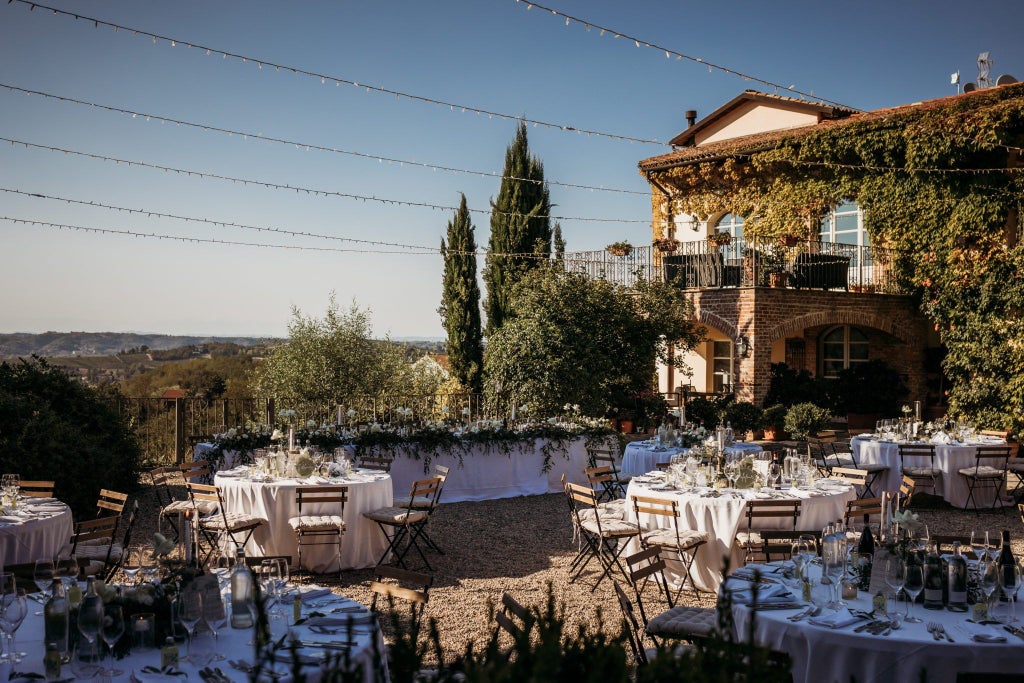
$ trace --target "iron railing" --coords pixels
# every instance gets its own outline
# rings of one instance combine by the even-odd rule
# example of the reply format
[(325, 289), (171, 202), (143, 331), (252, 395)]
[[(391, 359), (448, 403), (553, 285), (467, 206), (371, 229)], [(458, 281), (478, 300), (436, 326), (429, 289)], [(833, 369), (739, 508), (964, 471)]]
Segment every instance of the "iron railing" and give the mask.
[(723, 245), (702, 241), (682, 242), (675, 251), (663, 252), (651, 246), (635, 247), (628, 255), (616, 256), (605, 250), (568, 253), (564, 256), (565, 269), (631, 287), (641, 278), (672, 283), (686, 290), (700, 290), (730, 287), (772, 287), (794, 289), (840, 290), (860, 293), (905, 294), (893, 273), (894, 253), (888, 249), (831, 242), (802, 242), (789, 248), (776, 241), (739, 238)]

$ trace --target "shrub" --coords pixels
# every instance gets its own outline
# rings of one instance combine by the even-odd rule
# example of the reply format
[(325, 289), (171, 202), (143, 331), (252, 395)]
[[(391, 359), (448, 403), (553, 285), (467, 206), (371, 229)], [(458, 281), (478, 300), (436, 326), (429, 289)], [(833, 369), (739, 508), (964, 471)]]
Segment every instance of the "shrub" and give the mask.
[(831, 412), (812, 403), (800, 403), (791, 407), (786, 414), (784, 425), (785, 430), (791, 434), (794, 439), (804, 439), (828, 428), (831, 423)]
[(700, 422), (706, 430), (714, 430), (721, 422), (721, 414), (733, 400), (732, 394), (715, 398), (699, 397), (688, 399), (685, 404), (687, 421), (692, 422)]
[(786, 407), (778, 403), (764, 409), (762, 422), (764, 427), (768, 427), (783, 428), (787, 411)]
[(764, 415), (761, 408), (749, 402), (732, 402), (725, 405), (721, 413), (721, 420), (730, 424), (737, 435), (742, 435), (749, 431), (754, 431), (760, 429), (764, 426)]
[(840, 412), (837, 408), (837, 380), (814, 376), (807, 370), (795, 370), (783, 363), (773, 363), (771, 367), (769, 388), (763, 405), (781, 404), (787, 406), (808, 402), (825, 407), (835, 412)]
[(900, 373), (878, 358), (864, 363), (856, 363), (840, 371), (837, 382), (838, 405), (841, 410), (848, 413), (877, 413), (887, 416), (899, 415), (900, 401), (910, 393)]
[(55, 480), (55, 495), (70, 506), (76, 519), (90, 518), (95, 514), (95, 503), (101, 487), (130, 493), (137, 487), (141, 456), (141, 450), (127, 422), (100, 391), (73, 381), (62, 369), (50, 366), (41, 358), (0, 363), (0, 471), (20, 473), (23, 479)]

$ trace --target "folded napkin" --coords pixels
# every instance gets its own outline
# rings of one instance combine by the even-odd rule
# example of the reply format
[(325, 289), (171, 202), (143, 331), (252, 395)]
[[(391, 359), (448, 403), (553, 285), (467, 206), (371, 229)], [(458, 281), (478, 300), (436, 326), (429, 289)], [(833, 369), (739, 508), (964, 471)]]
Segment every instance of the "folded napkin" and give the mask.
[[(763, 584), (758, 584), (757, 599), (757, 604), (765, 604), (791, 602), (793, 597), (787, 587), (777, 584)], [(727, 580), (727, 588), (734, 602), (738, 604), (750, 604), (753, 599), (753, 584), (744, 580), (731, 577)]]
[(809, 618), (807, 622), (820, 626), (832, 629), (838, 629), (843, 628), (864, 620), (864, 617), (856, 616), (843, 612), (839, 612), (831, 615)]
[[(297, 589), (301, 600), (306, 603), (331, 595), (332, 593), (330, 589), (314, 586), (304, 586)], [(294, 593), (292, 593), (290, 597), (294, 598)]]
[(314, 475), (309, 477), (302, 481), (307, 484), (326, 484), (331, 483), (329, 479), (318, 475)]
[(343, 627), (350, 623), (354, 625), (371, 623), (375, 615), (369, 611), (362, 611), (342, 614), (337, 616), (318, 616), (310, 617), (304, 624), (308, 626), (335, 627)]
[(973, 622), (963, 621), (958, 624), (958, 628), (962, 629), (966, 633), (974, 640), (981, 642), (1006, 642), (1007, 638), (1005, 632), (992, 626), (978, 624)]
[(0, 516), (0, 523), (13, 524), (22, 524), (24, 521), (24, 519), (20, 517), (10, 516)]
[(755, 571), (759, 571), (763, 574), (773, 574), (779, 572), (784, 568), (781, 565), (753, 563), (749, 563), (738, 569), (737, 572), (744, 571), (752, 575)]
[(950, 444), (954, 441), (949, 435), (943, 432), (939, 432), (931, 437), (930, 442), (934, 444), (941, 444), (943, 445)]

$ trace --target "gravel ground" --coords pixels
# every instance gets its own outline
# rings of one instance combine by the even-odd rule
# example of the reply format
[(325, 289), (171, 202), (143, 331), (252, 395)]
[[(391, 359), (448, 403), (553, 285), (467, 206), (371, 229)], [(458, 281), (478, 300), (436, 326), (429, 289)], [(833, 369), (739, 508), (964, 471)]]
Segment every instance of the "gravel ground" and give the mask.
[[(427, 553), (435, 577), (425, 615), (438, 621), (442, 644), (448, 653), (461, 653), (470, 640), (482, 645), (492, 628), (488, 620), (488, 605), (499, 602), (503, 591), (509, 591), (524, 605), (543, 605), (549, 583), (563, 604), (570, 629), (578, 624), (601, 625), (604, 629), (617, 632), (620, 615), (611, 582), (605, 581), (594, 591), (589, 590), (596, 576), (596, 561), (579, 582), (570, 583), (568, 568), (576, 552), (565, 496), (552, 494), (487, 501), (441, 504), (430, 524), (430, 533), (447, 554)], [(922, 495), (916, 500), (914, 509), (933, 534), (969, 535), (973, 528), (997, 533), (1003, 529), (1010, 530), (1015, 556), (1024, 558), (1024, 527), (1016, 506), (992, 512), (977, 513), (955, 510), (940, 500)], [(373, 571), (361, 569), (327, 577), (298, 577), (301, 583), (316, 581), (367, 605), (371, 599), (368, 584)], [(150, 490), (140, 489), (140, 514), (134, 538), (138, 541), (151, 538), (156, 526), (156, 505)], [(656, 614), (667, 606), (656, 599), (654, 591), (648, 590), (644, 600), (650, 614)], [(706, 594), (696, 598), (687, 591), (681, 603), (713, 606), (712, 596)]]

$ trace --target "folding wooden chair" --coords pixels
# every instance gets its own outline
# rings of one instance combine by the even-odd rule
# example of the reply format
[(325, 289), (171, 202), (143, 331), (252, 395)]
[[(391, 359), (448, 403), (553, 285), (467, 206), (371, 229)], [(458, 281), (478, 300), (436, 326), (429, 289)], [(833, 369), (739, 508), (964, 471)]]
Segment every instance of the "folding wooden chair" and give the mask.
[[(932, 444), (899, 444), (898, 448), (903, 474), (913, 479), (916, 490), (923, 485), (931, 487), (933, 494), (937, 489), (937, 479), (941, 472), (935, 465), (935, 457), (936, 447)], [(907, 465), (907, 458), (924, 458), (928, 459), (928, 464), (922, 466), (919, 462)]]
[(180, 529), (183, 522), (182, 518), (190, 513), (193, 508), (191, 501), (187, 499), (179, 500), (175, 499), (171, 487), (172, 478), (176, 482), (177, 468), (163, 467), (155, 467), (148, 471), (152, 491), (159, 511), (157, 519), (157, 532), (162, 534), (162, 525), (165, 519), (173, 529), (175, 543), (180, 539)]
[[(633, 589), (645, 632), (657, 644), (659, 638), (683, 639), (693, 642), (707, 637), (717, 625), (718, 618), (716, 609), (682, 606), (673, 606), (667, 583), (664, 575), (665, 563), (658, 550), (651, 548), (629, 556), (625, 558), (630, 571), (627, 577)], [(663, 593), (670, 608), (650, 620), (643, 602), (643, 593), (649, 580), (654, 580)]]
[[(417, 497), (426, 498), (434, 498), (440, 482), (435, 476), (428, 479), (420, 480), (413, 483), (408, 504), (403, 507), (393, 506), (363, 513), (363, 516), (377, 523), (382, 532), (388, 540), (388, 546), (378, 563), (382, 565), (390, 554), (394, 551), (397, 564), (405, 569), (404, 557), (414, 547), (427, 569), (433, 571), (418, 543), (430, 514), (425, 510), (419, 510), (414, 507), (414, 501)], [(392, 530), (389, 535), (388, 529)]]
[[(303, 546), (311, 545), (327, 545), (336, 542), (338, 559), (339, 575), (342, 567), (342, 541), (345, 531), (344, 510), (347, 500), (348, 486), (305, 486), (296, 488), (296, 503), (298, 510), (298, 515), (289, 519), (289, 524), (296, 536), (298, 552), (298, 562), (297, 569), (301, 571)], [(331, 506), (326, 512), (321, 508), (319, 514), (308, 514), (309, 506)], [(307, 506), (307, 514), (303, 514), (303, 505)]]
[(855, 469), (865, 472), (865, 476), (860, 495), (862, 497), (876, 497), (872, 488), (878, 478), (889, 471), (889, 467), (880, 463), (858, 463), (849, 440), (838, 440), (831, 443), (834, 458), (836, 463), (851, 462), (853, 466), (845, 466), (838, 463), (833, 469), (833, 473), (836, 468)]
[(55, 485), (55, 481), (47, 481), (39, 480), (31, 481), (21, 480), (19, 491), (21, 495), (34, 498), (52, 498)]
[[(683, 567), (682, 580), (676, 593), (677, 600), (688, 582), (696, 597), (698, 593), (691, 573), (698, 549), (709, 541), (709, 535), (704, 532), (680, 528), (679, 506), (677, 500), (646, 496), (631, 496), (636, 519), (640, 522), (645, 519), (649, 520), (653, 518), (667, 523), (659, 522), (656, 528), (641, 531), (640, 539), (643, 549), (655, 548), (660, 552), (672, 552)], [(641, 529), (648, 525), (645, 522)]]
[(832, 446), (837, 440), (834, 432), (822, 432), (814, 436), (807, 436), (806, 443), (809, 455), (822, 476), (831, 476), (832, 468), (837, 467), (854, 468), (856, 464), (851, 454), (839, 454), (835, 453)]
[(764, 540), (758, 531), (754, 530), (755, 519), (759, 522), (765, 520), (791, 520), (790, 530), (796, 530), (801, 508), (802, 500), (752, 500), (748, 501), (745, 515), (747, 520), (747, 532), (738, 532), (735, 541), (738, 547), (744, 551), (744, 563), (749, 562), (752, 555), (756, 553), (764, 554)]
[(960, 475), (966, 478), (969, 488), (969, 494), (963, 508), (965, 512), (969, 504), (973, 503), (974, 510), (979, 511), (978, 502), (975, 496), (976, 491), (987, 489), (992, 489), (992, 503), (989, 509), (995, 509), (1002, 506), (1000, 495), (1007, 477), (1007, 468), (1010, 455), (1010, 446), (980, 446), (976, 448), (975, 466), (971, 468), (963, 468), (958, 471)]
[[(194, 521), (196, 558), (200, 556), (199, 535), (204, 536), (209, 548), (199, 566), (204, 566), (209, 559), (218, 548), (222, 548), (228, 538), (235, 547), (246, 545), (256, 529), (268, 522), (263, 518), (240, 513), (228, 513), (225, 508), (219, 486), (197, 483), (186, 480), (186, 487), (194, 507), (193, 517)], [(203, 509), (212, 511), (204, 514)], [(241, 543), (236, 535), (242, 536)]]
[(865, 498), (855, 500), (847, 502), (846, 510), (844, 514), (844, 523), (847, 529), (856, 528), (854, 522), (861, 519), (865, 525), (870, 523), (870, 518), (873, 516), (878, 518), (879, 524), (884, 518), (884, 514), (887, 504), (887, 498), (884, 494), (883, 496), (869, 499)]
[[(506, 592), (502, 594), (501, 610), (495, 613), (496, 627), (492, 635), (491, 645), (496, 649), (502, 632), (512, 637), (513, 645), (529, 641), (530, 635), (535, 623), (535, 619), (528, 609), (513, 598), (510, 593)], [(505, 659), (509, 660), (516, 651), (517, 647), (512, 647), (502, 652)]]
[(602, 498), (606, 496), (611, 500), (625, 497), (625, 491), (631, 478), (622, 476), (618, 469), (618, 457), (617, 449), (607, 448), (587, 447), (588, 463), (590, 468), (608, 467), (611, 478), (607, 484), (602, 484)]
[[(389, 566), (378, 565), (374, 571), (375, 578), (370, 584), (370, 590), (372, 594), (371, 611), (380, 615), (381, 613), (377, 606), (379, 597), (385, 598), (392, 610), (395, 598), (407, 602), (410, 607), (410, 628), (418, 636), (419, 626), (422, 616), (429, 599), (429, 591), (433, 583), (433, 577), (429, 575)], [(398, 620), (398, 615), (391, 611), (391, 620)]]
[(589, 564), (592, 559), (596, 558), (602, 566), (602, 572), (591, 590), (595, 590), (605, 577), (610, 577), (612, 569), (617, 567), (620, 573), (625, 574), (619, 559), (626, 546), (625, 541), (640, 534), (639, 525), (624, 520), (605, 517), (599, 511), (599, 503), (595, 491), (590, 488), (567, 482), (566, 487), (582, 543), (580, 553), (574, 561), (575, 572), (571, 578), (574, 583)]
[(121, 515), (127, 502), (128, 495), (120, 492), (104, 489), (100, 489), (99, 496), (97, 502), (97, 517), (113, 514), (114, 515)]
[(382, 471), (389, 473), (394, 460), (394, 456), (380, 455), (368, 455), (359, 455), (357, 459), (357, 468)]
[(112, 563), (110, 558), (120, 558), (124, 550), (115, 542), (115, 536), (121, 516), (111, 515), (77, 523), (74, 528), (74, 532), (69, 542), (71, 546), (71, 555), (78, 557), (83, 564), (83, 570), (87, 576), (97, 576), (104, 579), (111, 571)]
[(605, 510), (616, 510), (625, 512), (626, 500), (619, 497), (619, 493), (623, 490), (611, 466), (602, 466), (585, 468), (584, 472), (590, 485), (597, 495), (599, 503), (603, 505)]
[(415, 498), (413, 502), (413, 508), (420, 510), (426, 510), (428, 513), (428, 520), (422, 532), (422, 538), (428, 547), (442, 555), (446, 553), (437, 545), (429, 534), (429, 524), (434, 512), (438, 509), (440, 500), (450, 469), (449, 467), (435, 464), (434, 468), (435, 472), (434, 478), (438, 480), (438, 486), (434, 495), (432, 498), (420, 497)]
[(896, 510), (903, 511), (907, 510), (913, 497), (916, 487), (914, 479), (907, 475), (903, 475), (899, 493), (895, 496)]

